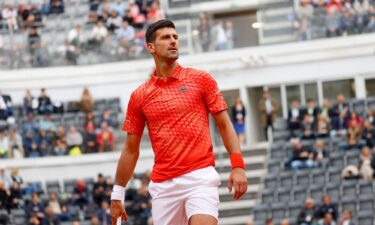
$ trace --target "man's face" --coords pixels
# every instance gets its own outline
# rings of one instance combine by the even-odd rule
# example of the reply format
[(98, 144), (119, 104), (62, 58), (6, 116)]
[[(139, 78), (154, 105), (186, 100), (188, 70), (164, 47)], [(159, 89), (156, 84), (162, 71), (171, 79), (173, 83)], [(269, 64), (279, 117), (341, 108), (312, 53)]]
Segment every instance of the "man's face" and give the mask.
[(153, 43), (148, 43), (147, 46), (150, 53), (155, 55), (160, 58), (163, 58), (173, 60), (177, 60), (179, 56), (178, 50), (179, 48), (178, 35), (175, 29), (167, 27), (166, 28), (162, 28), (157, 30), (155, 33), (155, 39)]

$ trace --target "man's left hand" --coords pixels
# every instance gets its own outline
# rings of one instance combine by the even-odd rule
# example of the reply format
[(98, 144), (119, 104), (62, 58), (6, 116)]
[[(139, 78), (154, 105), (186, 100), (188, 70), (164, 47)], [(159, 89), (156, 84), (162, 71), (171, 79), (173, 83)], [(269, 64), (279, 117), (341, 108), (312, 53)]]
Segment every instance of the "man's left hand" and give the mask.
[(241, 168), (234, 168), (231, 173), (229, 178), (228, 187), (229, 192), (232, 192), (232, 187), (234, 187), (234, 192), (233, 196), (235, 200), (241, 199), (240, 198), (241, 196), (246, 193), (247, 189), (247, 179), (245, 174), (245, 170)]

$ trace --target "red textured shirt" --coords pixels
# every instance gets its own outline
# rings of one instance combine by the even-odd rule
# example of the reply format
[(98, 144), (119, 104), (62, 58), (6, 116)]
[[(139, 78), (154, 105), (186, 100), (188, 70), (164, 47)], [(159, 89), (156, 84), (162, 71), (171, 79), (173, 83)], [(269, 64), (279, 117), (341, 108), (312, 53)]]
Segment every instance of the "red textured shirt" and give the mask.
[(146, 123), (148, 128), (153, 150), (155, 155), (155, 159), (151, 178), (153, 182), (162, 182), (195, 170), (209, 166), (214, 166), (215, 161), (212, 143), (209, 130), (209, 112), (213, 114), (226, 110), (227, 106), (219, 90), (215, 81), (208, 73), (190, 68), (184, 68), (178, 65), (171, 75), (166, 79), (155, 76), (155, 72), (151, 79), (136, 89), (132, 94), (129, 102), (125, 121), (123, 126), (123, 130), (133, 134), (142, 135)]

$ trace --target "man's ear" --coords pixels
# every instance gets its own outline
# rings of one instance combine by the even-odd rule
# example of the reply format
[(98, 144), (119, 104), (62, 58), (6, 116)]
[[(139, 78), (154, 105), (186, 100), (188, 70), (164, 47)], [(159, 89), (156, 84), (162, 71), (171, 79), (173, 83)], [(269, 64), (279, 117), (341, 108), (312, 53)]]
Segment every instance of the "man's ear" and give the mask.
[(155, 47), (154, 43), (150, 42), (151, 43), (147, 43), (147, 48), (148, 50), (151, 54), (155, 52)]

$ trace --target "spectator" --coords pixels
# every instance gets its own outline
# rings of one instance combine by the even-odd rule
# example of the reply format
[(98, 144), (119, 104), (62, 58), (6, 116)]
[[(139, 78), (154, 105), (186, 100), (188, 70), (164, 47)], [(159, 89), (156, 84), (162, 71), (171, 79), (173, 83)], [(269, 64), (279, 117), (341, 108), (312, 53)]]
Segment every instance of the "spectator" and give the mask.
[(28, 216), (36, 215), (40, 221), (41, 220), (45, 217), (44, 211), (44, 207), (42, 203), (40, 202), (38, 194), (35, 191), (33, 194), (32, 192), (31, 202), (25, 207), (25, 211)]
[(342, 218), (339, 222), (338, 225), (356, 225), (356, 224), (352, 219), (352, 214), (350, 210), (344, 210)]
[(289, 225), (289, 221), (287, 219), (283, 219), (280, 221), (280, 225)]
[(111, 6), (111, 11), (116, 11), (120, 17), (123, 17), (126, 9), (128, 5), (126, 4), (128, 3), (126, 3), (121, 0), (115, 0), (115, 1)]
[(312, 224), (316, 223), (316, 218), (314, 206), (314, 200), (310, 198), (307, 198), (305, 202), (305, 206), (301, 211), (298, 216), (297, 220), (297, 224), (300, 225), (314, 225)]
[(92, 31), (92, 38), (90, 41), (91, 45), (94, 46), (99, 46), (103, 43), (105, 39), (108, 35), (108, 31), (106, 27), (104, 26), (102, 21), (98, 20)]
[(50, 8), (49, 13), (52, 14), (60, 14), (64, 13), (64, 1), (62, 0), (50, 0)]
[(3, 10), (2, 11), (2, 19), (6, 20), (6, 22), (7, 26), (10, 31), (11, 32), (19, 30), (18, 29), (17, 16), (17, 10), (13, 8), (13, 5), (11, 4), (6, 4)]
[(9, 153), (8, 157), (11, 158), (16, 158), (14, 159), (22, 158), (25, 156), (24, 152), (22, 139), (21, 135), (16, 132), (13, 128), (11, 128), (8, 130), (9, 136)]
[(334, 221), (338, 220), (337, 219), (338, 214), (337, 207), (336, 205), (332, 203), (332, 200), (330, 196), (326, 195), (324, 195), (322, 199), (323, 204), (318, 208), (317, 212), (317, 216), (319, 219), (323, 219), (327, 213), (331, 214)]
[(88, 113), (93, 112), (94, 108), (94, 100), (88, 88), (84, 88), (83, 92), (80, 99), (80, 108), (82, 112)]
[(353, 127), (354, 125), (357, 128), (361, 129), (361, 128), (363, 124), (363, 120), (360, 118), (358, 116), (356, 112), (352, 112), (348, 122), (348, 127), (349, 129), (351, 123)]
[(11, 186), (13, 182), (11, 178), (8, 173), (7, 173), (5, 169), (6, 169), (5, 167), (0, 165), (0, 182), (1, 180), (4, 184), (6, 189), (9, 189)]
[(100, 222), (97, 216), (95, 215), (94, 214), (91, 218), (91, 225), (100, 225)]
[(39, 127), (40, 131), (54, 131), (56, 130), (56, 126), (54, 122), (52, 121), (51, 120), (51, 115), (48, 113), (46, 113), (43, 118), (44, 119), (41, 119), (39, 123)]
[(366, 119), (374, 126), (375, 126), (375, 122), (374, 111), (372, 109), (368, 109), (367, 112)]
[(57, 194), (55, 192), (51, 192), (49, 195), (49, 199), (48, 206), (51, 207), (52, 212), (56, 215), (60, 215), (62, 212), (60, 204), (58, 198)]
[(41, 221), (36, 214), (31, 214), (29, 220), (29, 224), (27, 225), (41, 225)]
[(106, 26), (110, 32), (114, 33), (121, 25), (122, 23), (122, 17), (116, 12), (118, 11), (112, 10), (109, 17), (106, 22)]
[(104, 110), (101, 117), (100, 122), (101, 125), (103, 122), (108, 123), (106, 124), (110, 127), (113, 127), (114, 124), (110, 116), (110, 111), (106, 110)]
[(129, 56), (129, 52), (131, 47), (134, 46), (135, 32), (135, 28), (130, 25), (129, 25), (128, 21), (123, 21), (122, 24), (121, 28), (120, 28), (116, 31), (116, 35), (119, 42), (119, 46), (122, 52), (125, 52), (126, 55)]
[(312, 32), (313, 30), (312, 36), (313, 34), (312, 38), (322, 38), (326, 36), (326, 9), (325, 0), (317, 0), (316, 3), (314, 10), (314, 14), (312, 20)]
[(331, 213), (326, 213), (324, 217), (324, 219), (320, 220), (318, 223), (318, 225), (336, 225), (336, 222), (333, 220), (332, 215)]
[(307, 114), (305, 114), (301, 125), (302, 135), (302, 139), (314, 139), (315, 137), (315, 133), (316, 129), (315, 125), (313, 121), (313, 117)]
[(303, 41), (312, 39), (311, 38), (311, 26), (312, 20), (314, 13), (314, 9), (309, 0), (300, 0), (300, 6), (298, 10), (297, 16), (299, 23), (299, 40)]
[(227, 39), (227, 49), (232, 49), (234, 48), (235, 40), (235, 32), (233, 28), (233, 24), (232, 21), (226, 21), (225, 26), (225, 31)]
[(47, 95), (45, 87), (41, 89), (41, 94), (38, 98), (38, 112), (41, 116), (42, 115), (54, 112), (53, 111), (53, 106), (50, 97)]
[(107, 201), (102, 201), (101, 203), (101, 207), (97, 213), (97, 216), (99, 220), (100, 224), (111, 224), (111, 217), (109, 211), (109, 205)]
[(3, 181), (0, 180), (0, 209), (5, 209), (7, 208), (7, 204), (9, 195), (8, 191)]
[(20, 189), (20, 185), (16, 182), (13, 182), (11, 187), (9, 191), (10, 192), (9, 197), (9, 201), (8, 199), (9, 205), (9, 209), (18, 209), (22, 207), (23, 205), (23, 199), (22, 194)]
[(91, 123), (93, 126), (94, 124), (94, 129), (95, 127), (95, 118), (93, 112), (88, 112), (85, 117), (85, 120), (84, 125), (86, 130), (87, 125)]
[[(331, 3), (328, 4), (327, 7), (326, 28), (327, 26), (327, 37), (335, 37), (340, 35), (340, 15), (342, 6), (340, 6), (341, 4), (339, 0), (331, 0)], [(340, 4), (331, 4), (332, 2), (336, 3), (337, 2)]]
[(30, 151), (28, 152), (28, 156), (29, 158), (40, 157), (42, 156), (41, 151), (38, 146), (34, 141), (31, 145)]
[(331, 130), (330, 124), (325, 117), (320, 114), (319, 114), (317, 118), (317, 136), (320, 138), (328, 138), (330, 134), (330, 130)]
[(70, 149), (74, 147), (81, 147), (83, 143), (83, 138), (80, 132), (78, 132), (75, 126), (71, 126), (68, 133), (67, 134), (67, 142), (69, 149)]
[(82, 29), (81, 25), (75, 25), (75, 27), (69, 31), (67, 40), (69, 44), (75, 46), (73, 47), (79, 48), (83, 47), (85, 42), (85, 37), (83, 36)]
[[(332, 114), (333, 116), (333, 111), (331, 106), (331, 102), (328, 100), (330, 99), (324, 98), (322, 107), (321, 108), (319, 112), (319, 114), (326, 118), (326, 119), (329, 123), (331, 120)], [(320, 1), (322, 0), (318, 0)]]
[[(134, 3), (129, 2), (129, 4), (130, 4), (128, 9), (125, 12), (125, 14), (123, 18), (122, 17), (123, 21), (127, 21), (130, 26), (133, 26), (134, 24), (134, 19), (131, 11), (130, 8), (132, 4), (136, 4)], [(139, 13), (139, 9), (138, 12), (135, 13), (137, 14)], [(135, 7), (138, 9), (138, 6)]]
[(19, 174), (19, 172), (18, 168), (12, 168), (11, 173), (11, 178), (14, 184), (14, 182), (15, 182), (19, 184), (20, 185), (22, 185), (24, 183), (22, 178)]
[(240, 143), (242, 145), (246, 144), (245, 143), (245, 120), (246, 112), (245, 107), (239, 95), (236, 100), (234, 105), (232, 107), (232, 121), (237, 135)]
[(148, 221), (151, 216), (151, 197), (149, 193), (148, 192), (147, 186), (142, 186), (138, 191), (138, 195), (134, 198), (133, 203), (133, 209), (136, 215), (140, 215), (136, 218), (135, 224), (148, 224)]
[(72, 198), (73, 202), (73, 204), (78, 206), (81, 208), (79, 209), (83, 209), (87, 206), (88, 200), (88, 192), (86, 184), (84, 180), (82, 179), (77, 179), (75, 185)]
[(365, 140), (367, 146), (371, 147), (371, 149), (374, 145), (375, 134), (375, 130), (373, 126), (369, 120), (365, 120), (362, 132), (362, 139)]
[(37, 31), (37, 29), (36, 27), (32, 27), (29, 29), (28, 40), (28, 46), (31, 57), (31, 62), (33, 65), (37, 65), (37, 59), (36, 55), (41, 45), (41, 38)]
[(213, 26), (211, 31), (212, 37), (211, 35), (212, 40), (211, 43), (212, 43), (215, 50), (223, 50), (227, 49), (228, 41), (223, 25), (223, 22), (221, 21), (217, 21), (215, 26)]
[(23, 108), (26, 115), (31, 114), (33, 114), (36, 109), (37, 109), (38, 103), (37, 101), (32, 94), (30, 89), (26, 89), (26, 93), (24, 98), (23, 99)]
[(157, 1), (153, 1), (151, 4), (150, 8), (147, 14), (148, 25), (149, 24), (151, 24), (157, 22), (158, 20), (165, 19), (165, 15), (163, 10), (160, 7), (160, 3)]
[(341, 147), (341, 150), (348, 150), (353, 149), (360, 148), (360, 144), (359, 142), (362, 135), (361, 132), (361, 127), (358, 127), (356, 122), (353, 120), (352, 120), (349, 127), (347, 131), (347, 142), (345, 146), (344, 143)]
[(299, 100), (296, 100), (296, 99), (292, 101), (291, 106), (291, 107), (288, 112), (288, 121), (289, 129), (291, 130), (292, 134), (292, 136), (295, 136), (296, 131), (299, 131), (300, 129), (301, 121), (303, 117), (302, 118), (302, 113), (300, 109), (300, 104)]
[(10, 95), (4, 94), (3, 94), (0, 89), (0, 120), (7, 120), (7, 123), (12, 123), (10, 122), (13, 115), (13, 108), (12, 99)]
[(265, 222), (265, 225), (274, 225), (273, 220), (272, 218), (267, 218)]
[(371, 153), (371, 149), (369, 147), (365, 146), (366, 147), (363, 147), (361, 152), (360, 159), (361, 160), (359, 169), (360, 175), (364, 180), (371, 181), (373, 180), (374, 170), (373, 165), (375, 165), (374, 160)]
[(267, 141), (269, 140), (268, 133), (268, 129), (270, 126), (273, 131), (273, 124), (275, 120), (277, 109), (277, 105), (276, 101), (272, 98), (270, 96), (268, 89), (264, 89), (263, 93), (263, 97), (261, 101), (260, 99), (259, 105), (259, 109), (261, 113), (261, 123), (264, 130), (265, 137)]
[(348, 8), (344, 10), (343, 13), (341, 20), (341, 28), (340, 28), (343, 35), (345, 35), (345, 36), (353, 34), (354, 32), (355, 15), (353, 10), (350, 8)]
[(202, 13), (199, 18), (199, 29), (198, 27), (199, 33), (199, 38), (202, 49), (203, 52), (207, 52), (209, 50), (210, 44), (210, 38), (211, 40), (210, 33), (210, 29), (206, 15)]
[(84, 138), (84, 149), (86, 153), (93, 153), (97, 152), (96, 137), (96, 136), (93, 123), (89, 123), (86, 127), (85, 129)]
[(8, 158), (9, 152), (9, 147), (10, 149), (9, 143), (9, 139), (7, 135), (5, 134), (4, 130), (0, 129), (0, 158)]
[(88, 15), (89, 21), (95, 21), (97, 20), (98, 12), (99, 8), (101, 4), (101, 1), (97, 0), (89, 0), (89, 17)]
[(316, 105), (315, 101), (312, 99), (308, 99), (307, 101), (307, 105), (305, 110), (303, 112), (303, 116), (308, 115), (311, 117), (313, 123), (314, 122), (315, 124), (316, 120), (317, 116), (318, 116), (319, 110), (317, 106)]
[(77, 65), (78, 63), (78, 59), (80, 54), (80, 50), (72, 44), (70, 44), (68, 40), (64, 40), (64, 45), (59, 47), (57, 50), (61, 55), (62, 56), (65, 58), (68, 65)]
[(108, 126), (109, 125), (105, 122), (101, 123), (101, 129), (98, 133), (96, 137), (96, 141), (98, 145), (98, 148), (99, 152), (108, 151), (113, 151), (115, 148), (114, 141), (114, 137), (113, 133)]
[(41, 225), (60, 225), (60, 221), (58, 216), (54, 213), (54, 210), (52, 206), (50, 205), (48, 205), (45, 210), (45, 216), (42, 220), (42, 221)]
[(294, 148), (293, 149), (291, 161), (291, 165), (292, 169), (297, 170), (305, 168), (311, 168), (316, 166), (316, 164), (313, 159), (314, 159), (312, 150), (307, 147), (302, 146), (301, 142), (299, 140), (295, 140), (293, 144)]
[(325, 146), (325, 144), (323, 140), (317, 140), (315, 143), (315, 148), (313, 154), (313, 160), (319, 165), (323, 165), (325, 159), (328, 159), (328, 152)]
[(54, 148), (54, 155), (57, 156), (62, 156), (67, 155), (68, 151), (68, 146), (66, 141), (64, 140), (58, 139), (56, 142), (56, 146)]
[(332, 118), (332, 128), (331, 135), (334, 136), (346, 136), (347, 132), (347, 127), (349, 119), (348, 114), (347, 116), (347, 111), (343, 111), (339, 114), (341, 115), (337, 118)]

